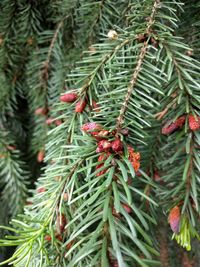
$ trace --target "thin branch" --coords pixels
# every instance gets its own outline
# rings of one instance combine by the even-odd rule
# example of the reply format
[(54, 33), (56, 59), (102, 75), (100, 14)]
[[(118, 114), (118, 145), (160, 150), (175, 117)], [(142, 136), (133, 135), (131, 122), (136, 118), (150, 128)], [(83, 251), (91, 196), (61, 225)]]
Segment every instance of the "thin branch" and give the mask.
[[(120, 113), (117, 119), (116, 126), (116, 134), (118, 134), (124, 122), (124, 117), (128, 104), (130, 98), (133, 90), (137, 81), (138, 76), (141, 70), (142, 65), (148, 48), (148, 40), (146, 43), (145, 41), (141, 49), (138, 59), (137, 64), (133, 73), (132, 78), (130, 82), (127, 91), (127, 95), (126, 93), (125, 98), (121, 108)], [(149, 34), (151, 28), (154, 23), (154, 18), (157, 10), (160, 6), (160, 2), (159, 0), (155, 0), (152, 10), (151, 16), (149, 18), (147, 25), (146, 33)]]
[(46, 61), (44, 63), (44, 67), (42, 72), (42, 76), (46, 82), (48, 80), (48, 76), (49, 66), (50, 60), (55, 44), (60, 30), (63, 25), (63, 21), (65, 20), (61, 20), (58, 25), (51, 41), (50, 46), (48, 52)]
[(114, 48), (112, 51), (104, 56), (103, 57), (101, 61), (97, 66), (92, 73), (90, 73), (86, 79), (87, 79), (86, 81), (81, 88), (83, 92), (86, 88), (87, 90), (91, 84), (93, 80), (96, 76), (97, 73), (106, 62), (119, 50), (124, 46), (129, 43), (132, 39), (127, 39), (125, 40)]

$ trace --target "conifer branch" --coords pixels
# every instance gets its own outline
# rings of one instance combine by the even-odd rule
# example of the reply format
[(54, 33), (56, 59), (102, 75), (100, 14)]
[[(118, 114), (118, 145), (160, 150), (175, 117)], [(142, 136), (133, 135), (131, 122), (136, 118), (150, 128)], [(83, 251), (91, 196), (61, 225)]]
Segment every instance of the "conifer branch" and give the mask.
[(46, 82), (48, 79), (49, 63), (50, 63), (51, 55), (52, 53), (57, 40), (58, 36), (60, 30), (63, 25), (64, 21), (64, 18), (63, 20), (59, 22), (56, 29), (52, 39), (48, 50), (47, 57), (46, 61), (44, 63), (44, 67), (42, 77), (45, 77)]
[(95, 27), (98, 23), (102, 14), (101, 15), (103, 7), (105, 0), (101, 0), (101, 2), (99, 2), (99, 14), (97, 16), (95, 20), (92, 24), (90, 30), (89, 37), (88, 35), (89, 39), (89, 46), (92, 42), (91, 37), (91, 33), (94, 29)]
[[(3, 113), (0, 119), (0, 124), (10, 129), (10, 121), (15, 133), (11, 136), (22, 140), (18, 137), (19, 127), (14, 111), (22, 108), (19, 103), (23, 99), (22, 104), (28, 102), (28, 123), (23, 122), (27, 137), (27, 149), (35, 152), (42, 148), (42, 160), (46, 165), (39, 174), (34, 172), (34, 178), (40, 177), (36, 183), (36, 189), (29, 192), (31, 196), (25, 207), (24, 214), (12, 222), (12, 227), (0, 227), (15, 234), (0, 240), (0, 246), (18, 246), (12, 257), (0, 264), (8, 263), (17, 267), (26, 266), (65, 266), (69, 267), (92, 266), (112, 267), (137, 266), (149, 267), (157, 265), (157, 252), (159, 237), (153, 238), (159, 214), (154, 208), (160, 203), (159, 212), (162, 208), (168, 210), (174, 205), (185, 225), (180, 230), (184, 235), (180, 243), (190, 249), (189, 241), (193, 236), (199, 237), (195, 229), (199, 216), (199, 199), (198, 176), (200, 168), (199, 148), (200, 144), (199, 130), (192, 132), (188, 124), (189, 115), (199, 116), (199, 64), (187, 47), (179, 38), (183, 20), (177, 21), (177, 8), (182, 6), (179, 0), (170, 1), (166, 0), (122, 1), (116, 5), (112, 0), (79, 0), (37, 1), (29, 3), (22, 0), (13, 4), (11, 0), (3, 0), (0, 7), (7, 7), (8, 18), (3, 18), (7, 35), (0, 38), (0, 61), (5, 68), (0, 76), (0, 92), (3, 96), (0, 106)], [(12, 193), (14, 185), (10, 188), (11, 181), (4, 187), (6, 174), (9, 169), (17, 176), (16, 182), (26, 191), (26, 181), (24, 163), (18, 150), (9, 152), (12, 163), (5, 157), (11, 146), (4, 152), (0, 154), (0, 177), (3, 187)], [(173, 126), (179, 115), (186, 123), (165, 136), (161, 135), (161, 122)], [(169, 266), (166, 240), (160, 242), (161, 261), (163, 265)], [(62, 92), (67, 75), (67, 92)], [(197, 48), (198, 38), (194, 36), (192, 42)], [(76, 109), (82, 100), (85, 108)], [(172, 230), (178, 231), (178, 227), (171, 222)], [(180, 241), (180, 235), (175, 233), (175, 238)], [(14, 20), (11, 15), (16, 8)], [(23, 72), (26, 67), (25, 75), (18, 76)], [(82, 49), (88, 49), (89, 42), (89, 51), (83, 52)], [(58, 124), (53, 122), (60, 118)]]
[(102, 66), (110, 60), (111, 60), (114, 55), (124, 46), (129, 43), (132, 39), (130, 38), (131, 39), (126, 39), (122, 42), (114, 47), (111, 52), (107, 54), (102, 57), (101, 61), (95, 68), (85, 79), (86, 79), (85, 83), (81, 87), (81, 92), (85, 91), (85, 89), (89, 89), (89, 87), (98, 73), (101, 69)]
[[(137, 63), (127, 90), (127, 95), (126, 93), (124, 101), (120, 110), (120, 113), (117, 119), (116, 128), (116, 133), (118, 134), (124, 122), (123, 118), (127, 108), (128, 104), (130, 98), (135, 85), (136, 84), (139, 73), (140, 73), (144, 58), (146, 54), (148, 47), (148, 41), (145, 41), (142, 47), (138, 58)], [(150, 30), (154, 23), (154, 18), (156, 14), (157, 9), (160, 8), (160, 1), (158, 0), (156, 0), (154, 3), (152, 10), (152, 12), (149, 18), (147, 25), (146, 34), (150, 35), (151, 30)]]

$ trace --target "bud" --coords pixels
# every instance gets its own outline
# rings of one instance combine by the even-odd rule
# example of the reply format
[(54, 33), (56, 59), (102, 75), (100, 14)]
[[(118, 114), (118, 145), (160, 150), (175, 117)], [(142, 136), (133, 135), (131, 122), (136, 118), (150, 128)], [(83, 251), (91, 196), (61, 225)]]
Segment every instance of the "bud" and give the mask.
[(140, 162), (138, 161), (134, 161), (133, 160), (132, 165), (136, 173), (139, 169), (140, 167)]
[(176, 126), (180, 128), (184, 125), (186, 117), (185, 115), (180, 117), (175, 121)]
[(135, 160), (138, 161), (141, 159), (141, 156), (139, 152), (135, 152), (134, 155)]
[(85, 100), (80, 100), (80, 101), (76, 103), (75, 112), (78, 113), (82, 113), (86, 106), (86, 104)]
[(42, 193), (46, 191), (46, 188), (44, 187), (40, 187), (37, 189), (37, 193)]
[(112, 40), (114, 40), (118, 39), (118, 35), (116, 31), (114, 30), (110, 30), (107, 35), (108, 38)]
[(60, 97), (60, 101), (63, 102), (69, 103), (74, 102), (77, 98), (77, 94), (75, 93), (67, 93), (61, 96)]
[(109, 132), (108, 130), (101, 130), (98, 134), (99, 138), (100, 137), (108, 136)]
[(87, 122), (89, 123), (85, 123), (81, 128), (81, 130), (86, 131), (84, 132), (96, 131), (100, 129), (101, 129), (101, 125), (98, 124), (94, 122)]
[(109, 150), (109, 147), (110, 149), (112, 144), (107, 140), (101, 140), (98, 144), (98, 146), (96, 150), (96, 153), (98, 153)]
[(130, 162), (131, 162), (133, 167), (135, 171), (136, 173), (140, 167), (140, 163), (139, 161), (141, 157), (139, 152), (134, 152), (134, 149), (132, 147), (128, 146), (129, 158), (128, 158)]
[(64, 230), (67, 223), (67, 222), (66, 218), (64, 214), (59, 215), (61, 214), (59, 214), (56, 221), (56, 227), (57, 231), (59, 234), (63, 233)]
[(195, 116), (191, 115), (189, 115), (189, 120), (188, 118), (189, 123), (189, 127), (192, 131), (196, 131), (196, 130), (200, 129), (200, 117), (196, 117), (195, 119)]
[(176, 130), (180, 128), (184, 125), (186, 117), (185, 115), (184, 115), (180, 117), (174, 122), (168, 122), (163, 126), (162, 130), (162, 134), (165, 135), (169, 135), (176, 131)]
[(39, 151), (39, 152), (37, 156), (37, 160), (39, 163), (43, 161), (44, 159), (45, 154), (44, 150), (43, 150)]
[(101, 141), (105, 136), (109, 135), (109, 131), (105, 130), (102, 130), (98, 132), (91, 132), (91, 133), (97, 141)]
[(131, 207), (124, 203), (123, 202), (122, 206), (125, 210), (127, 213), (131, 213), (132, 211)]
[(62, 120), (59, 119), (55, 120), (56, 127), (57, 126), (58, 126), (62, 124)]
[(47, 111), (48, 110), (44, 107), (42, 107), (35, 110), (35, 115), (46, 115)]
[(52, 118), (48, 118), (46, 121), (46, 124), (49, 125), (53, 123), (53, 119)]
[(116, 139), (112, 142), (112, 149), (114, 152), (118, 152), (123, 150), (123, 145), (122, 141), (118, 138)]
[(50, 235), (46, 235), (44, 238), (45, 240), (50, 242), (52, 239)]
[(174, 123), (169, 124), (171, 125), (168, 124), (164, 126), (163, 125), (162, 131), (161, 131), (163, 135), (169, 135), (176, 131), (178, 128), (176, 124)]
[(175, 206), (175, 207), (171, 209), (169, 215), (168, 220), (171, 228), (173, 232), (177, 233), (179, 232), (180, 220), (181, 216), (180, 209), (178, 206)]

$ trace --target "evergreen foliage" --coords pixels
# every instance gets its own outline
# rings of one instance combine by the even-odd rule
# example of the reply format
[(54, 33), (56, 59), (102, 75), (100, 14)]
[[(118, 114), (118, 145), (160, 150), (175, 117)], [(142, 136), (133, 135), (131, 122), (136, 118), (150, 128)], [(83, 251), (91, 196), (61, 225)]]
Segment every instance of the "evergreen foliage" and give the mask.
[[(82, 1), (58, 0), (54, 1), (2, 0), (0, 6), (2, 13), (0, 17), (0, 111), (0, 164), (1, 202), (3, 206), (0, 212), (2, 233), (5, 237), (0, 240), (0, 247), (16, 247), (13, 255), (1, 263), (20, 267), (72, 266), (131, 266), (182, 266), (190, 260), (185, 252), (182, 263), (177, 263), (176, 255), (169, 251), (171, 246), (176, 247), (176, 242), (170, 242), (171, 237), (187, 251), (196, 251), (192, 243), (199, 239), (199, 219), (200, 127), (200, 106), (199, 17), (197, 10), (200, 6), (200, 1), (135, 0), (114, 2), (109, 0), (96, 1), (92, 0)], [(174, 261), (170, 263), (169, 255), (173, 255)], [(7, 222), (12, 218), (10, 226)], [(172, 229), (167, 224), (168, 219)]]

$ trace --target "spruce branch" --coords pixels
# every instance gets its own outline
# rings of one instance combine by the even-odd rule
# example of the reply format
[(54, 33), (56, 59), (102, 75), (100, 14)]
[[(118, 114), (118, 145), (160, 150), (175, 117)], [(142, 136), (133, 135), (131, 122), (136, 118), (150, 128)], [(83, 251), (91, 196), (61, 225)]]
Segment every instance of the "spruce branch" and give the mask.
[[(123, 122), (123, 118), (127, 108), (128, 104), (130, 98), (135, 85), (137, 81), (138, 76), (141, 70), (142, 65), (148, 48), (148, 41), (145, 41), (141, 49), (141, 51), (138, 57), (138, 61), (137, 61), (135, 69), (131, 79), (130, 84), (128, 87), (127, 93), (125, 97), (125, 99), (120, 110), (120, 113), (118, 118), (117, 119), (116, 127), (117, 131), (117, 135), (121, 129)], [(144, 35), (147, 34), (148, 36), (151, 32), (151, 28), (154, 23), (154, 19), (156, 14), (157, 9), (160, 8), (160, 1), (158, 0), (156, 0), (154, 3), (152, 10), (152, 12), (148, 20), (146, 31)]]
[[(199, 80), (195, 75), (198, 71), (199, 67), (199, 63), (195, 60), (184, 54), (184, 51), (188, 49), (186, 45), (179, 42), (173, 36), (170, 40), (166, 40), (163, 44), (167, 52), (168, 57), (172, 64), (168, 69), (168, 78), (169, 80), (168, 91), (165, 104), (162, 107), (166, 114), (161, 114), (162, 118), (173, 118), (173, 122), (171, 122), (171, 126), (175, 125), (181, 115), (185, 122), (183, 124), (185, 128), (182, 132), (181, 136), (176, 132), (177, 128), (175, 130), (178, 138), (176, 142), (172, 136), (168, 138), (169, 143), (165, 147), (171, 155), (171, 160), (165, 160), (159, 164), (166, 172), (165, 179), (169, 190), (164, 192), (163, 190), (163, 197), (165, 194), (165, 201), (168, 197), (168, 205), (171, 203), (174, 207), (179, 206), (182, 212), (178, 233), (175, 232), (173, 236), (177, 241), (179, 243), (188, 250), (191, 250), (190, 241), (190, 236), (199, 238), (198, 234), (194, 228), (196, 219), (195, 218), (199, 213), (199, 201), (196, 190), (196, 166), (194, 165), (196, 154), (195, 147), (196, 140), (190, 124), (190, 117), (198, 111), (196, 100), (198, 96)], [(172, 171), (167, 171), (166, 166), (168, 169), (166, 162), (172, 166)], [(171, 45), (180, 47), (180, 52), (173, 49)], [(178, 160), (182, 162), (181, 166), (175, 168)], [(176, 182), (173, 180), (175, 175), (180, 178)], [(168, 126), (164, 125), (162, 132), (164, 133)], [(183, 232), (187, 232), (187, 238), (183, 237)], [(170, 185), (171, 181), (174, 184), (173, 189)], [(173, 128), (171, 133), (169, 130), (169, 135), (173, 134)], [(168, 156), (164, 152), (165, 158)], [(173, 97), (173, 101), (171, 101), (171, 96)], [(195, 205), (192, 204), (194, 201)]]
[(3, 206), (7, 207), (5, 216), (5, 220), (8, 220), (8, 218), (13, 217), (17, 214), (21, 212), (25, 203), (27, 196), (27, 190), (29, 174), (25, 167), (25, 163), (20, 160), (20, 155), (19, 151), (17, 151), (15, 147), (2, 142), (2, 136), (1, 134), (0, 145), (0, 153), (1, 157), (0, 170), (0, 178), (2, 187), (1, 199)]
[[(198, 73), (199, 65), (193, 60), (182, 54), (187, 48), (179, 39), (171, 34), (178, 25), (175, 7), (180, 5), (180, 1), (129, 1), (116, 7), (110, 1), (66, 1), (54, 2), (51, 6), (62, 7), (62, 12), (54, 11), (51, 21), (58, 21), (57, 28), (50, 31), (43, 31), (39, 38), (38, 46), (27, 65), (28, 84), (31, 89), (29, 93), (29, 105), (32, 113), (36, 108), (45, 106), (45, 97), (49, 98), (47, 104), (52, 106), (47, 115), (63, 121), (57, 127), (45, 125), (47, 110), (34, 119), (39, 125), (34, 125), (35, 137), (31, 145), (32, 150), (45, 143), (47, 127), (50, 129), (45, 150), (46, 155), (44, 161), (46, 165), (44, 172), (38, 180), (24, 212), (17, 220), (13, 220), (13, 228), (6, 227), (17, 235), (8, 237), (0, 241), (0, 246), (18, 246), (16, 252), (5, 262), (20, 266), (121, 266), (157, 266), (158, 262), (154, 258), (158, 256), (153, 236), (158, 215), (155, 208), (160, 200), (166, 200), (162, 207), (167, 210), (172, 206), (177, 205), (184, 211), (181, 232), (187, 231), (187, 236), (198, 236), (190, 224), (194, 226), (197, 221), (195, 208), (198, 207), (198, 173), (200, 169), (198, 148), (200, 139), (198, 131), (192, 133), (188, 127), (188, 115), (199, 115)], [(80, 25), (83, 18), (93, 26), (92, 31), (100, 27), (94, 34), (98, 39), (99, 32), (105, 33), (111, 28), (116, 30), (114, 39), (110, 33), (97, 44), (93, 46), (93, 51), (87, 51), (67, 77), (67, 89), (61, 97), (62, 103), (58, 103), (58, 96), (63, 87), (65, 74), (63, 62), (68, 61), (74, 50), (74, 40), (68, 41), (69, 45), (65, 46), (63, 40), (64, 32), (69, 40), (82, 31), (81, 35), (76, 39), (78, 44), (83, 41), (84, 27), (89, 24)], [(160, 136), (160, 122), (155, 121), (154, 116), (174, 127), (177, 118), (185, 116), (185, 124), (177, 128), (168, 137)], [(98, 22), (93, 14), (93, 7), (97, 7), (103, 2), (104, 7), (95, 9), (95, 14), (103, 16)], [(70, 18), (69, 25), (59, 24), (66, 13)], [(127, 18), (126, 22), (118, 17), (122, 10)], [(46, 68), (47, 74), (41, 77), (41, 68)], [(85, 106), (76, 109), (81, 100)], [(185, 245), (184, 240), (176, 236), (177, 240)], [(90, 16), (78, 17), (80, 13)], [(42, 90), (46, 82), (47, 91)], [(157, 193), (155, 202), (153, 192)], [(155, 182), (159, 175), (160, 182)], [(72, 22), (76, 22), (71, 30)], [(114, 21), (119, 23), (113, 27)], [(82, 43), (80, 50), (86, 45)]]
[(58, 24), (57, 26), (54, 34), (49, 47), (47, 55), (47, 58), (43, 64), (44, 65), (44, 69), (41, 71), (43, 72), (42, 77), (44, 77), (46, 81), (46, 84), (48, 79), (49, 74), (48, 76), (49, 69), (50, 65), (49, 67), (51, 56), (52, 54), (58, 37), (60, 29), (61, 29), (64, 23), (64, 20), (68, 18), (68, 16), (67, 16), (61, 20)]
[(145, 42), (141, 50), (141, 52), (139, 56), (137, 65), (133, 74), (132, 79), (130, 82), (130, 86), (128, 87), (128, 91), (125, 97), (125, 100), (123, 104), (122, 103), (122, 108), (121, 108), (119, 117), (117, 119), (116, 130), (117, 128), (117, 134), (120, 131), (123, 123), (123, 118), (126, 111), (129, 100), (132, 93), (132, 91), (137, 80), (137, 76), (138, 76), (141, 69), (142, 64), (148, 47), (148, 43), (146, 42)]

